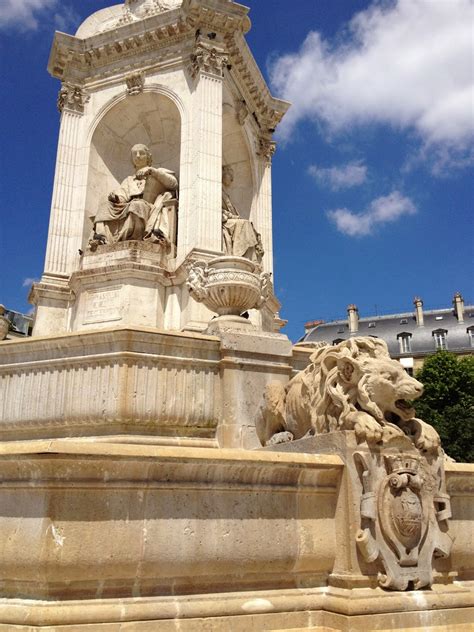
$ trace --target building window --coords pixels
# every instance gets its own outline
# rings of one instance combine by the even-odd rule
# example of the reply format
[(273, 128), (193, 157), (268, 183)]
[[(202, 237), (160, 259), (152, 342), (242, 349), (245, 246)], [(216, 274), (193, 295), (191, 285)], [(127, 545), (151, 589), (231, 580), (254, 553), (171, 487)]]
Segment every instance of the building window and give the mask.
[(397, 335), (397, 337), (399, 341), (400, 349), (400, 353), (405, 354), (407, 353), (411, 353), (412, 349), (411, 348), (411, 334), (409, 333), (402, 333)]
[(374, 322), (370, 322), (368, 325), (369, 328), (374, 328), (376, 327), (376, 323)]
[(334, 346), (340, 343), (345, 341), (345, 339), (340, 338), (336, 338), (338, 339), (333, 340), (332, 345)]
[(447, 348), (447, 331), (442, 329), (439, 329), (432, 332), (432, 334), (434, 339), (435, 345), (436, 350), (446, 350)]

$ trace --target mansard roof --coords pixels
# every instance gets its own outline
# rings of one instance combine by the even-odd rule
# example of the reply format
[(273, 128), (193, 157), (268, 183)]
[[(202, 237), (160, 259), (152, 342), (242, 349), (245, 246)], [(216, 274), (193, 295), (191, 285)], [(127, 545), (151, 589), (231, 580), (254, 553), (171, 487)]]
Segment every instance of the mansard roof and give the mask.
[[(411, 356), (426, 355), (434, 352), (433, 332), (443, 330), (447, 332), (447, 346), (448, 350), (459, 352), (472, 351), (468, 330), (474, 325), (474, 305), (467, 305), (464, 309), (464, 322), (459, 322), (452, 308), (429, 310), (424, 310), (424, 326), (420, 328), (417, 324), (415, 314), (411, 312), (360, 318), (357, 336), (373, 336), (381, 338), (387, 342), (390, 354), (393, 358), (403, 355)], [(345, 340), (351, 337), (347, 320), (338, 320), (322, 324), (310, 330), (299, 342), (327, 342), (331, 344), (336, 340)], [(411, 337), (411, 352), (400, 354), (400, 346), (398, 338), (404, 334)]]

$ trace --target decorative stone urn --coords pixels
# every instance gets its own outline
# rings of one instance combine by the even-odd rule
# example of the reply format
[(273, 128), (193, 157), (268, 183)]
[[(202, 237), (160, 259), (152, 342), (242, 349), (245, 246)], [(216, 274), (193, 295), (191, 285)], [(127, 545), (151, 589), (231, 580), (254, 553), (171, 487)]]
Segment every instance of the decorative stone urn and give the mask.
[(10, 326), (10, 322), (4, 315), (5, 311), (5, 307), (2, 305), (0, 305), (0, 341), (4, 341), (7, 336)]
[(243, 257), (224, 256), (215, 258), (207, 263), (203, 261), (198, 261), (191, 267), (187, 282), (187, 286), (191, 295), (197, 302), (201, 302), (212, 311), (217, 313), (220, 321), (226, 320), (241, 325), (250, 325), (247, 319), (240, 316), (245, 312), (251, 309), (260, 309), (268, 299), (272, 292), (271, 273), (261, 273), (259, 265)]

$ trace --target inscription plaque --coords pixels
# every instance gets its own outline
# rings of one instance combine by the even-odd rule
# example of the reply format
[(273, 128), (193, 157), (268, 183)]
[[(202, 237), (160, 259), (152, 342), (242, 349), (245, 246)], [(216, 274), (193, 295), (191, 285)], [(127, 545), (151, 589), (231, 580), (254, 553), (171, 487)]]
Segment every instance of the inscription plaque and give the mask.
[(121, 286), (115, 286), (104, 290), (97, 290), (89, 291), (86, 301), (86, 308), (84, 320), (84, 324), (90, 324), (122, 320), (122, 311), (120, 305), (120, 296)]

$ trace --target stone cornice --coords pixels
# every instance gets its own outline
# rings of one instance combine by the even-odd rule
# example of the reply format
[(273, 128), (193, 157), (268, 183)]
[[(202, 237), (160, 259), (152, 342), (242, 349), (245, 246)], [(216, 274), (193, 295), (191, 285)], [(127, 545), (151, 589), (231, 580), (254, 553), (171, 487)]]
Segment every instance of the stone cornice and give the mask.
[(209, 37), (209, 46), (225, 51), (227, 58), (227, 69), (239, 90), (248, 109), (263, 133), (272, 133), (288, 109), (289, 104), (273, 97), (260, 71), (244, 38), (244, 34), (249, 28), (248, 9), (236, 3), (225, 0), (184, 0), (182, 8), (154, 15), (142, 20), (120, 25), (113, 29), (83, 39), (57, 32), (55, 36), (48, 66), (49, 72), (55, 77), (69, 84), (90, 89), (91, 85), (116, 78), (121, 75), (127, 76), (134, 72), (159, 67), (171, 60), (188, 68), (197, 36)]
[(32, 304), (36, 305), (40, 299), (47, 299), (66, 303), (66, 304), (73, 300), (73, 295), (68, 287), (66, 287), (61, 284), (40, 282), (38, 283), (34, 283), (31, 289), (27, 300)]
[(247, 106), (257, 117), (257, 122), (264, 133), (268, 132), (272, 133), (280, 122), (291, 105), (287, 102), (273, 97), (246, 41), (241, 33), (232, 33), (225, 36), (228, 51), (232, 74), (238, 86), (244, 97)]

